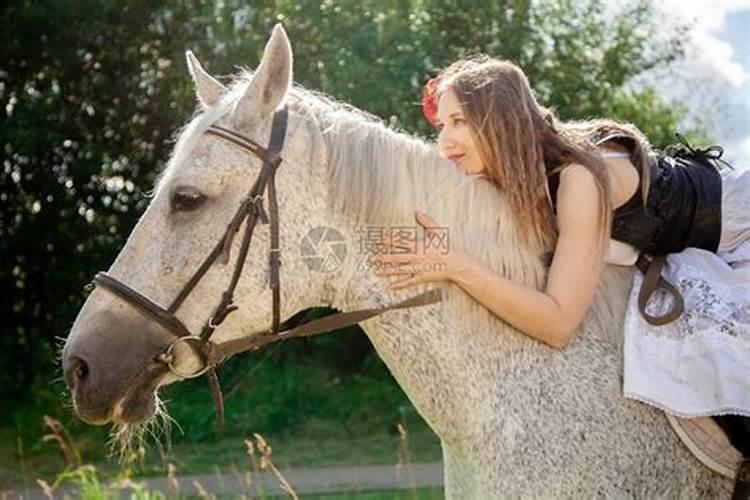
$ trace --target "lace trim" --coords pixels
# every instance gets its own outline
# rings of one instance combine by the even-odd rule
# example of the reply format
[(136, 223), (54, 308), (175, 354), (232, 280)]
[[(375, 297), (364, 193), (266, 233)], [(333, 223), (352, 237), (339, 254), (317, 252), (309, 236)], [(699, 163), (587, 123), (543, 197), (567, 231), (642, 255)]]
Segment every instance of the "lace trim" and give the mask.
[(682, 418), (693, 418), (732, 415), (750, 417), (750, 410), (730, 405), (726, 405), (716, 409), (706, 409), (692, 412), (688, 411), (675, 410), (666, 406), (651, 398), (632, 391), (623, 389), (623, 397), (630, 399), (652, 406), (666, 413)]

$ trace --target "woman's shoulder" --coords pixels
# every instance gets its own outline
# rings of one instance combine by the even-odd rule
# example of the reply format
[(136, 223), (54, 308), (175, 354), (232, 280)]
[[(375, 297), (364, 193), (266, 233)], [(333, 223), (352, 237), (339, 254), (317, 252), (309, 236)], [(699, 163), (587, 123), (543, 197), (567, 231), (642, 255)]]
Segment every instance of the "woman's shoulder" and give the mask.
[(579, 163), (570, 163), (560, 170), (560, 189), (565, 185), (580, 182), (588, 183), (590, 181), (595, 188), (595, 176), (589, 168)]
[(602, 223), (606, 205), (602, 201), (598, 181), (594, 173), (585, 166), (577, 163), (572, 163), (561, 172), (561, 179), (558, 191), (558, 200), (556, 214), (559, 233), (559, 242), (563, 239), (567, 242), (566, 245), (581, 248), (597, 243), (597, 234), (601, 233)]
[(592, 171), (584, 165), (577, 163), (570, 163), (560, 171), (560, 178), (557, 190), (557, 201), (559, 205), (565, 203), (568, 198), (575, 199), (579, 197), (594, 198), (598, 197), (598, 189), (596, 177)]
[(573, 162), (562, 167), (549, 175), (548, 180), (548, 187), (553, 210), (557, 214), (558, 204), (569, 196), (575, 196), (580, 193), (592, 190), (596, 191), (596, 180), (591, 170), (582, 164)]

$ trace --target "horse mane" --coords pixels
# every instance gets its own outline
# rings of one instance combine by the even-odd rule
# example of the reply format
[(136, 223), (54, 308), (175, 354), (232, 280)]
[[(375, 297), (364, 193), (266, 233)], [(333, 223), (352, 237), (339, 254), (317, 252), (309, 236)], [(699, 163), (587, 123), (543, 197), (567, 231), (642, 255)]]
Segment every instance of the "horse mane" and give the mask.
[[(329, 211), (344, 215), (357, 226), (418, 228), (413, 211), (421, 210), (447, 229), (450, 245), (471, 255), (492, 270), (516, 282), (539, 289), (543, 289), (547, 272), (540, 250), (528, 248), (520, 236), (517, 223), (502, 193), (486, 179), (464, 174), (438, 155), (434, 144), (386, 125), (381, 119), (346, 103), (340, 102), (322, 93), (309, 90), (295, 84), (287, 96), (290, 112), (298, 117), (314, 138), (313, 149), (324, 148), (329, 152)], [(235, 76), (226, 96), (212, 107), (197, 111), (192, 120), (178, 132), (173, 154), (157, 184), (157, 192), (168, 173), (188, 155), (202, 133), (212, 124), (232, 111), (253, 75), (250, 70)], [(492, 331), (521, 343), (531, 341), (525, 334), (505, 335), (503, 331), (515, 329), (482, 306), (456, 285), (447, 282), (443, 287), (445, 298), (444, 303), (451, 315), (484, 331)], [(603, 325), (619, 324), (613, 316), (622, 318), (622, 309), (613, 310), (613, 303), (622, 302), (620, 287), (605, 279), (588, 317)], [(421, 284), (420, 291), (434, 287)], [(413, 294), (413, 290), (399, 293)]]

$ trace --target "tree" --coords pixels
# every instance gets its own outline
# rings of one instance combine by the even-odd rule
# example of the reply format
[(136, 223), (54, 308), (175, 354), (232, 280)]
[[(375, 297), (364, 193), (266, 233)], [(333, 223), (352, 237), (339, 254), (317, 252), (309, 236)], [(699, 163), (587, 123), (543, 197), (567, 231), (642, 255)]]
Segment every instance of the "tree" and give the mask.
[(193, 48), (209, 70), (218, 75), (234, 72), (234, 64), (251, 65), (257, 62), (272, 25), (284, 22), (295, 49), (295, 79), (306, 87), (319, 90), (380, 116), (393, 125), (424, 136), (431, 133), (417, 105), (423, 82), (457, 57), (479, 51), (512, 59), (526, 69), (540, 99), (564, 118), (606, 116), (635, 122), (660, 147), (669, 141), (681, 113), (660, 103), (651, 90), (631, 91), (626, 85), (634, 75), (680, 56), (679, 32), (665, 43), (657, 42), (649, 2), (634, 3), (623, 15), (607, 18), (603, 0), (527, 1), (391, 0), (255, 1), (226, 0), (215, 4), (203, 0), (133, 1), (58, 0), (34, 3), (19, 2), (2, 7), (0, 90), (4, 110), (0, 132), (4, 160), (0, 176), (0, 286), (3, 291), (0, 382), (12, 399), (32, 388), (39, 394), (56, 371), (58, 338), (65, 336), (85, 296), (83, 289), (95, 270), (107, 267), (148, 202), (149, 191), (172, 146), (172, 134), (188, 117), (196, 104), (183, 62), (185, 48)]

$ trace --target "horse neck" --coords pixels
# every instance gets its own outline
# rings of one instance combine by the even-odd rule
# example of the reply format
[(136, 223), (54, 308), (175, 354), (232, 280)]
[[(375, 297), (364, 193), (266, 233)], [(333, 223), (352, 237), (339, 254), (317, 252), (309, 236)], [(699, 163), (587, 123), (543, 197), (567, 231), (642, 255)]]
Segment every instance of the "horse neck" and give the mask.
[[(473, 322), (470, 318), (450, 313), (450, 307), (440, 305), (391, 312), (365, 322), (361, 325), (380, 355), (418, 410), (445, 442), (460, 440), (466, 427), (468, 409), (492, 411), (487, 405), (495, 399), (486, 393), (502, 393), (499, 372), (506, 367), (512, 368), (514, 359), (528, 357), (535, 361), (540, 347), (528, 338), (499, 324), (497, 320)], [(339, 310), (346, 311), (385, 306), (415, 295), (426, 288), (455, 285), (435, 283), (425, 287), (412, 287), (396, 293), (388, 289), (389, 280), (375, 275), (367, 263), (367, 239), (363, 240), (363, 218), (373, 227), (415, 225), (414, 209), (425, 207), (409, 206), (409, 198), (394, 190), (414, 191), (418, 193), (453, 192), (466, 177), (448, 175), (440, 181), (434, 177), (456, 173), (447, 165), (438, 165), (433, 151), (410, 144), (408, 138), (396, 135), (384, 138), (382, 134), (363, 132), (360, 136), (355, 129), (346, 136), (352, 143), (344, 145), (345, 150), (337, 152), (332, 144), (330, 157), (346, 161), (349, 165), (368, 165), (373, 171), (337, 171), (334, 164), (331, 178), (356, 173), (359, 177), (341, 182), (339, 190), (352, 187), (353, 192), (336, 193), (337, 187), (332, 180), (327, 191), (331, 200), (346, 200), (343, 209), (330, 211), (326, 218), (348, 241), (349, 254), (342, 269), (329, 280), (331, 293), (330, 303)], [(530, 285), (541, 279), (540, 267), (531, 265), (531, 257), (524, 252), (507, 251), (502, 263), (494, 262), (495, 268), (504, 267), (510, 278)], [(414, 203), (427, 203), (431, 214), (439, 220), (456, 220), (468, 210), (477, 209), (482, 205), (463, 206), (466, 196), (452, 204), (436, 197), (439, 204), (429, 205), (429, 199), (415, 199)], [(493, 219), (473, 220), (471, 229), (487, 234), (506, 226)], [(393, 204), (355, 191), (363, 186), (382, 191), (397, 199)], [(481, 196), (497, 195), (493, 186), (482, 186)], [(497, 260), (500, 249), (480, 249)], [(477, 384), (476, 374), (482, 374), (488, 385)], [(512, 238), (503, 239), (510, 230), (502, 229), (501, 241), (515, 242)], [(356, 203), (361, 200), (374, 203), (365, 209)], [(386, 175), (398, 175), (397, 180), (381, 178)], [(461, 292), (453, 291), (465, 300), (472, 301)], [(449, 227), (450, 231), (464, 230), (462, 227)], [(404, 145), (387, 142), (403, 140)], [(428, 174), (433, 163), (435, 175)], [(409, 151), (400, 156), (393, 151)], [(383, 162), (385, 156), (392, 162)]]
[[(467, 360), (460, 361), (456, 356), (461, 350), (457, 344), (465, 340), (445, 319), (440, 306), (426, 306), (408, 310), (392, 311), (364, 322), (360, 325), (381, 357), (419, 412), (438, 435), (444, 440), (456, 439), (465, 410), (460, 394), (463, 383), (456, 383), (461, 371), (467, 369), (472, 370), (470, 363), (461, 370), (455, 369)], [(417, 287), (397, 292), (388, 289), (389, 280), (376, 276), (367, 262), (367, 245), (371, 243), (365, 231), (365, 225), (351, 212), (334, 212), (327, 216), (328, 224), (340, 231), (349, 245), (345, 264), (330, 281), (331, 289), (330, 303), (335, 308), (345, 311), (382, 307), (418, 294), (423, 288)], [(394, 218), (414, 223), (413, 209), (404, 209), (409, 213), (391, 214), (387, 220), (372, 220), (366, 225), (375, 228), (402, 225), (393, 222)], [(358, 146), (360, 151), (372, 151), (375, 156), (383, 142), (366, 136)], [(360, 162), (375, 167), (371, 158), (363, 157)], [(433, 154), (425, 150), (425, 161)], [(331, 191), (328, 196), (334, 197), (339, 194)], [(405, 164), (394, 167), (405, 168), (410, 167)], [(431, 289), (440, 284), (430, 284)], [(399, 186), (401, 190), (410, 186)]]
[[(443, 440), (458, 428), (461, 417), (460, 398), (458, 393), (453, 392), (456, 387), (453, 369), (457, 364), (451, 358), (456, 351), (450, 343), (457, 340), (447, 329), (439, 306), (431, 305), (405, 310), (390, 311), (363, 322), (359, 325), (368, 337), (376, 351), (424, 419)], [(341, 285), (332, 302), (333, 307), (345, 311), (382, 307), (418, 294), (420, 290), (412, 288), (399, 292), (388, 291), (388, 280), (376, 276), (366, 265), (366, 255), (354, 255), (355, 259), (347, 258), (347, 264), (336, 281)], [(356, 241), (357, 234), (353, 227), (344, 231), (347, 241)]]

